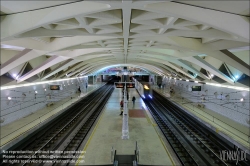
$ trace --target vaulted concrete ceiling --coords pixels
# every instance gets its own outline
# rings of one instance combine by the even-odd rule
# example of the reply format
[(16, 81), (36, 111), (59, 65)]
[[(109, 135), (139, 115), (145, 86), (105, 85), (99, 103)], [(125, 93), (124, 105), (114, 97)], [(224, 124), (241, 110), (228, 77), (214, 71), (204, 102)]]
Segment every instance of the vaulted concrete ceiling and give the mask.
[(249, 1), (143, 1), (137, 0), (131, 1), (127, 0), (119, 1), (45, 1), (41, 2), (23, 1), (1, 1), (1, 76), (8, 74), (16, 79), (18, 84), (35, 76), (39, 80), (64, 78), (69, 76), (73, 77), (83, 74), (88, 75), (104, 67), (120, 64), (131, 66), (138, 66), (162, 75), (173, 75), (184, 79), (217, 81), (211, 79), (216, 76), (222, 83), (237, 84), (237, 78), (243, 76), (249, 77)]

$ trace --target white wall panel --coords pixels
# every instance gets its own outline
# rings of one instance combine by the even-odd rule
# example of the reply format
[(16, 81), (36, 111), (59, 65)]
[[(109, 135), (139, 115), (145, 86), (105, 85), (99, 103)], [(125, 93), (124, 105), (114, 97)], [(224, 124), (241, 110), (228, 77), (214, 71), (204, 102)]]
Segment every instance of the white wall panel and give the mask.
[[(176, 94), (175, 98), (176, 97), (182, 97), (186, 98), (182, 101), (184, 102), (201, 103), (205, 105), (205, 108), (209, 109), (224, 116), (233, 120), (239, 123), (247, 126), (250, 125), (246, 122), (249, 120), (250, 113), (249, 112), (249, 91), (245, 91), (227, 88), (214, 86), (205, 84), (200, 84), (192, 82), (181, 81), (172, 79), (171, 78), (169, 83), (168, 81), (167, 88), (172, 87), (174, 87)], [(202, 86), (201, 91), (199, 92), (192, 92), (191, 89), (192, 86), (196, 86), (198, 85)], [(231, 96), (230, 97), (229, 101), (225, 96), (227, 95)], [(241, 98), (244, 98), (244, 102), (240, 101)], [(204, 96), (205, 100), (200, 99)], [(174, 84), (175, 80), (177, 82)], [(217, 91), (217, 95), (215, 95), (216, 93)]]
[[(63, 88), (63, 90), (57, 91), (53, 91), (49, 90), (49, 85), (48, 83), (36, 85), (20, 87), (13, 89), (11, 89), (1, 90), (1, 115), (0, 113), (1, 120), (5, 120), (1, 123), (1, 126), (5, 125), (19, 119), (31, 114), (45, 107), (47, 103), (52, 102), (57, 102), (76, 93), (79, 86), (80, 86), (82, 91), (83, 91), (85, 83), (89, 80), (86, 78), (80, 78), (77, 80), (75, 79), (73, 80), (61, 82), (55, 82), (49, 84), (51, 84), (62, 84)], [(51, 99), (47, 99), (46, 97), (49, 93), (51, 95)], [(8, 100), (8, 96), (9, 97), (13, 98), (10, 100)], [(39, 92), (35, 96), (35, 91)], [(46, 91), (44, 90), (46, 87)]]

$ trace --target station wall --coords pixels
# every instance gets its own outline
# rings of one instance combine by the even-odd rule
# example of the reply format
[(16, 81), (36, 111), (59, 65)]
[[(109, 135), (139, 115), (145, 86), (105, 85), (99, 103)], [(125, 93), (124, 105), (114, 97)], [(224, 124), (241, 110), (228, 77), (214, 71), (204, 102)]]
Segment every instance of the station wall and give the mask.
[[(170, 89), (170, 87), (174, 89), (175, 93), (173, 97), (180, 98), (183, 102), (196, 104), (200, 103), (208, 109), (220, 114), (237, 122), (246, 126), (250, 126), (250, 122), (249, 117), (250, 117), (249, 104), (249, 91), (245, 91), (223, 87), (214, 86), (206, 84), (201, 84), (193, 82), (189, 82), (178, 80), (171, 79), (167, 79), (166, 84), (166, 88)], [(201, 86), (201, 91), (192, 91), (192, 86)]]
[[(47, 106), (45, 105), (52, 102), (54, 103), (62, 100), (73, 95), (78, 92), (79, 85), (82, 91), (86, 88), (86, 82), (88, 82), (88, 77), (83, 77), (64, 81), (57, 81), (48, 83), (26, 86), (18, 87), (9, 89), (1, 90), (1, 113), (0, 115), (1, 121), (0, 125), (2, 126), (12, 122), (16, 120), (27, 116)], [(50, 90), (50, 84), (58, 84), (62, 85), (62, 90)], [(7, 99), (11, 96), (11, 100)], [(34, 92), (37, 91), (37, 93)]]

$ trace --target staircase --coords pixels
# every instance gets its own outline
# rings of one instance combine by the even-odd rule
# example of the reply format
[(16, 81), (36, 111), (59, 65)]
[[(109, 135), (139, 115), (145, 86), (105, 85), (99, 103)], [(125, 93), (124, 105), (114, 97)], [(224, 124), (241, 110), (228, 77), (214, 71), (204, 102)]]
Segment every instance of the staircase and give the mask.
[(111, 160), (113, 160), (113, 166), (138, 166), (139, 158), (139, 148), (137, 144), (137, 141), (136, 144), (136, 148), (134, 154), (128, 155), (126, 155), (116, 154), (116, 150), (112, 149), (114, 148), (112, 146), (111, 155)]
[(115, 156), (117, 163), (118, 161), (118, 166), (134, 166), (133, 163), (135, 160), (136, 162), (135, 155), (116, 155), (116, 158)]

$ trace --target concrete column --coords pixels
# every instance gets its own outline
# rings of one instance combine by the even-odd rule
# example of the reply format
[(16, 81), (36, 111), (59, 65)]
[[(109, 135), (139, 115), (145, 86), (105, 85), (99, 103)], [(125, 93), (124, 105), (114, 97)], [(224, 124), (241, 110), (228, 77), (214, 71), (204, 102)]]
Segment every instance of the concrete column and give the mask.
[(124, 108), (123, 113), (123, 119), (122, 134), (122, 139), (129, 139), (129, 133), (128, 118), (128, 109), (127, 105), (128, 103), (127, 98), (126, 87), (126, 83), (124, 89), (124, 95), (123, 93), (124, 97), (124, 103), (123, 110)]

